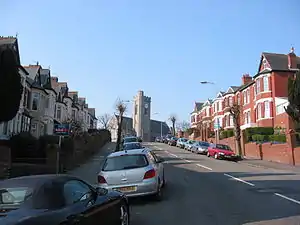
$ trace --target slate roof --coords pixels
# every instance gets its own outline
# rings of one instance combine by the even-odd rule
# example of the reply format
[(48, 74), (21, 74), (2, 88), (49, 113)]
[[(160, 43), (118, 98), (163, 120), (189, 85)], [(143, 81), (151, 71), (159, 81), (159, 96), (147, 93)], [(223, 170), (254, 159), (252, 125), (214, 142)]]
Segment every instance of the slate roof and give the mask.
[(195, 102), (194, 109), (191, 113), (191, 114), (196, 112), (200, 111), (204, 103), (202, 102)]
[[(272, 70), (289, 70), (288, 65), (288, 56), (287, 54), (283, 54), (271, 53), (263, 52), (262, 55), (268, 62)], [(300, 64), (300, 57), (296, 56), (296, 64)], [(259, 68), (260, 70), (260, 67)]]
[(16, 37), (11, 37), (13, 36), (8, 37), (0, 36), (0, 45), (11, 45), (16, 44), (14, 43), (18, 40), (17, 39)]

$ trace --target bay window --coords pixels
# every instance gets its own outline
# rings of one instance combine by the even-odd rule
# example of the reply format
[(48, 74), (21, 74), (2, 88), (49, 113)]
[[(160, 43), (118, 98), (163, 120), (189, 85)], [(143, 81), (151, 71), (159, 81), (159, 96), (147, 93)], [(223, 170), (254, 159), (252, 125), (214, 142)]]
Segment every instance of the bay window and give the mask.
[(270, 118), (271, 114), (270, 116), (270, 102), (269, 101), (265, 101), (264, 104), (265, 111), (264, 114), (265, 119), (266, 118)]
[(263, 79), (263, 90), (264, 92), (269, 91), (269, 80), (268, 76), (264, 76)]
[(260, 92), (260, 79), (257, 79), (256, 84), (256, 94), (259, 94)]
[(257, 106), (257, 119), (260, 119), (262, 115), (262, 110), (260, 102)]
[(31, 109), (34, 110), (38, 110), (40, 101), (40, 94), (38, 93), (32, 93), (32, 105)]

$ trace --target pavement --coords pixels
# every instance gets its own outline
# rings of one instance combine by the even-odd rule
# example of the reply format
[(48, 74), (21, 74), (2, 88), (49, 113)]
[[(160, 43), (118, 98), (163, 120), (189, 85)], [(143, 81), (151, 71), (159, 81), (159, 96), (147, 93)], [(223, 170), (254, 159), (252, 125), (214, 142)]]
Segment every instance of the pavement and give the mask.
[[(153, 149), (159, 155), (165, 159), (165, 172), (167, 184), (164, 190), (164, 199), (159, 203), (147, 198), (132, 199), (132, 211), (131, 225), (155, 225), (159, 224), (170, 225), (263, 225), (269, 224), (276, 225), (300, 225), (300, 172), (290, 170), (281, 168), (270, 168), (266, 166), (260, 167), (251, 166), (246, 163), (237, 163), (209, 158), (203, 155), (199, 155), (174, 147), (159, 143), (143, 143), (148, 147)], [(107, 154), (113, 151), (115, 145), (112, 142), (85, 164), (70, 173), (93, 184), (96, 183), (97, 175), (101, 163)]]

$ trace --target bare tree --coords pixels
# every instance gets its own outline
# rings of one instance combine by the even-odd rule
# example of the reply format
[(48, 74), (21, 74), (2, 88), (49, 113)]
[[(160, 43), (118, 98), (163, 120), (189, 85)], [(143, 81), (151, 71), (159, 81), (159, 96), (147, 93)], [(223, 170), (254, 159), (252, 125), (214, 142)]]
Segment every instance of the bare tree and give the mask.
[(118, 99), (115, 106), (116, 110), (116, 112), (115, 117), (116, 115), (118, 125), (117, 136), (116, 151), (118, 151), (120, 150), (122, 129), (123, 117), (126, 111), (127, 107), (127, 106), (123, 100)]
[(109, 124), (112, 117), (110, 114), (106, 113), (104, 114), (99, 116), (98, 119), (99, 124), (100, 122), (101, 128), (109, 130), (110, 128), (110, 124)]
[(175, 137), (176, 132), (175, 127), (177, 119), (176, 115), (175, 114), (171, 114), (173, 115), (170, 115), (169, 120), (171, 121), (172, 125), (172, 133)]
[(240, 113), (241, 109), (239, 104), (235, 103), (230, 107), (230, 113), (233, 118), (234, 128), (235, 137), (237, 149), (238, 154), (241, 158), (242, 154), (241, 137), (240, 120)]
[(189, 123), (186, 121), (182, 121), (178, 123), (177, 122), (176, 128), (177, 126), (177, 130), (186, 131), (190, 128), (190, 123)]
[(72, 137), (74, 137), (78, 136), (83, 133), (83, 126), (82, 122), (78, 121), (76, 121), (72, 119), (68, 118), (70, 119), (65, 120), (67, 121), (62, 122), (70, 125), (70, 133)]

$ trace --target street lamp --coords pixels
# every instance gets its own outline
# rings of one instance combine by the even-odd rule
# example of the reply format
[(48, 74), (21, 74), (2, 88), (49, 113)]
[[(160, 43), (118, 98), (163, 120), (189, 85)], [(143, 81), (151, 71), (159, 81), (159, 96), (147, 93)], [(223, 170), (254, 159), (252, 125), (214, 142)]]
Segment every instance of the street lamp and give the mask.
[[(217, 118), (217, 123), (215, 124), (214, 122), (214, 128), (216, 128), (216, 143), (219, 143), (219, 133), (220, 125), (219, 118)], [(200, 84), (206, 85), (207, 84), (215, 85), (215, 84), (214, 82), (204, 81), (200, 81)]]
[[(163, 135), (162, 136), (162, 131), (163, 123), (164, 122), (160, 121), (161, 129), (160, 127), (161, 139)], [(153, 115), (160, 115), (158, 114), (160, 113), (157, 112), (153, 113)]]

